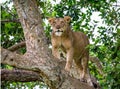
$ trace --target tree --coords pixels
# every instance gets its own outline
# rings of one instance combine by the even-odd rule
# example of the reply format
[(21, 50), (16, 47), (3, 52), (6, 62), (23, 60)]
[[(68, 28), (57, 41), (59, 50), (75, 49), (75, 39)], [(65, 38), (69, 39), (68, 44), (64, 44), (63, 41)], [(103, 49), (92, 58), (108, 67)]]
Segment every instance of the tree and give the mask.
[[(20, 33), (13, 37), (16, 37), (16, 40), (9, 42), (12, 40), (8, 39), (5, 38), (9, 37), (10, 36), (4, 37), (7, 35), (3, 34), (4, 36), (2, 39), (3, 43), (2, 54), (2, 64), (6, 64), (19, 68), (20, 70), (9, 71), (3, 70), (2, 71), (3, 76), (6, 73), (10, 73), (10, 72), (15, 74), (14, 81), (27, 81), (29, 80), (34, 81), (38, 80), (39, 81), (43, 81), (52, 89), (57, 89), (55, 88), (64, 89), (92, 89), (92, 88), (84, 83), (81, 82), (75, 78), (71, 77), (64, 69), (65, 62), (63, 61), (58, 61), (60, 62), (53, 60), (55, 59), (51, 54), (50, 50), (48, 48), (47, 39), (45, 35), (42, 23), (42, 18), (49, 16), (51, 16), (50, 14), (52, 13), (53, 16), (62, 16), (64, 15), (64, 11), (68, 11), (66, 15), (70, 15), (73, 19), (73, 26), (74, 30), (76, 30), (80, 27), (83, 32), (88, 33), (88, 36), (94, 41), (96, 46), (92, 45), (90, 46), (93, 53), (97, 51), (96, 55), (101, 59), (103, 59), (104, 58), (106, 62), (103, 64), (109, 68), (105, 68), (105, 69), (108, 73), (109, 74), (115, 73), (118, 69), (116, 68), (120, 68), (118, 64), (117, 66), (119, 53), (118, 54), (119, 46), (119, 41), (115, 42), (117, 37), (119, 38), (119, 34), (118, 34), (117, 36), (115, 31), (113, 41), (109, 41), (109, 38), (110, 40), (112, 36), (108, 36), (105, 32), (106, 28), (101, 26), (102, 27), (98, 27), (100, 35), (98, 39), (94, 39), (92, 33), (94, 29), (94, 26), (90, 26), (89, 23), (92, 10), (97, 10), (102, 12), (101, 17), (105, 18), (105, 22), (109, 25), (118, 23), (116, 26), (117, 31), (119, 32), (118, 28), (119, 24), (119, 19), (117, 19), (117, 18), (119, 14), (116, 13), (113, 15), (114, 9), (109, 13), (103, 10), (102, 7), (106, 8), (108, 11), (112, 10), (108, 8), (110, 4), (101, 0), (101, 2), (95, 2), (98, 4), (95, 4), (91, 1), (87, 1), (86, 5), (85, 2), (81, 0), (80, 2), (76, 2), (75, 0), (67, 0), (66, 4), (64, 0), (59, 4), (53, 7), (55, 11), (51, 12), (51, 6), (52, 5), (48, 4), (50, 2), (43, 2), (32, 0), (31, 1), (27, 0), (13, 0), (15, 6), (18, 14), (19, 18), (19, 20), (14, 20), (15, 21), (19, 22), (20, 19), (21, 25), (22, 25), (25, 38), (25, 42), (12, 46), (13, 45), (13, 44), (17, 42), (21, 39), (23, 39), (23, 33)], [(81, 5), (81, 7), (84, 7), (80, 4), (85, 4), (85, 7), (89, 6), (87, 14), (83, 13), (79, 14), (79, 8), (75, 7)], [(11, 52), (23, 46), (25, 46), (25, 43), (26, 43), (26, 52), (23, 50), (25, 53), (22, 55), (15, 52)], [(111, 64), (113, 64), (109, 61), (106, 60), (108, 59), (112, 59), (107, 57), (112, 56), (115, 61), (112, 61), (116, 67), (114, 67), (114, 71), (110, 71), (110, 65), (106, 64), (108, 62)], [(17, 31), (15, 30), (20, 31), (18, 29), (19, 24), (17, 22), (16, 28), (17, 29), (12, 31), (9, 29), (7, 29), (6, 32), (3, 31), (3, 33), (9, 33), (12, 35)], [(117, 71), (115, 79), (109, 75), (107, 77), (114, 80), (113, 82), (113, 86), (115, 86), (114, 81), (117, 81), (116, 78), (120, 79), (117, 73), (120, 74)], [(72, 71), (71, 75), (74, 76), (78, 75), (75, 68), (73, 68)], [(39, 3), (44, 13), (43, 16), (40, 11), (39, 13), (38, 6)], [(50, 27), (46, 25), (46, 29), (45, 32), (49, 34)], [(23, 80), (17, 80), (18, 78), (17, 73), (23, 74), (22, 75), (20, 79), (25, 79)], [(96, 44), (100, 41), (105, 44), (100, 46)], [(114, 30), (112, 26), (111, 25), (111, 29), (107, 29), (108, 31), (112, 31)], [(9, 75), (8, 79), (9, 81), (11, 77), (13, 82), (13, 77)], [(2, 22), (2, 28), (7, 27)], [(17, 35), (21, 36), (21, 38), (17, 40)], [(113, 17), (114, 15), (114, 20), (111, 22), (112, 15)], [(49, 5), (46, 8), (45, 5), (42, 7), (43, 4)], [(10, 45), (13, 47), (8, 48), (8, 47), (8, 43)], [(82, 22), (84, 21), (86, 22), (83, 26)], [(116, 89), (120, 87), (116, 84)], [(110, 44), (113, 43), (112, 47), (111, 48)], [(80, 19), (81, 14), (83, 18)], [(17, 18), (16, 14), (15, 16), (12, 16)], [(110, 82), (105, 83), (108, 84), (106, 83), (111, 84)], [(12, 25), (14, 25), (15, 26), (16, 25), (12, 23)], [(7, 47), (8, 49), (3, 49)], [(25, 69), (24, 71), (20, 69)], [(26, 70), (30, 70), (31, 71), (26, 71)], [(33, 77), (28, 77), (28, 76), (32, 76)], [(7, 80), (5, 77), (1, 77), (4, 78)], [(105, 81), (103, 80), (102, 84)], [(107, 49), (110, 48), (110, 50)], [(106, 16), (104, 15), (107, 14)], [(85, 30), (88, 29), (90, 30)], [(104, 54), (107, 53), (109, 54)], [(28, 75), (27, 77), (25, 76)]]
[(35, 71), (39, 73), (39, 76), (41, 76), (44, 82), (52, 89), (58, 89), (56, 88), (63, 89), (70, 89), (68, 88), (80, 89), (87, 88), (92, 89), (92, 87), (91, 87), (86, 84), (81, 83), (76, 79), (69, 76), (64, 70), (64, 69), (60, 67), (63, 66), (60, 62), (55, 61), (53, 55), (52, 57), (49, 49), (48, 51), (48, 46), (46, 40), (42, 24), (42, 20), (38, 10), (37, 4), (35, 0), (27, 1), (29, 0), (23, 1), (25, 0), (19, 0), (17, 1), (15, 0), (13, 1), (20, 19), (20, 21), (24, 30), (24, 34), (26, 42), (26, 46), (27, 52), (23, 55), (19, 55), (21, 54), (14, 53), (2, 48), (2, 63), (4, 64), (8, 64), (15, 67), (24, 69), (31, 70)]

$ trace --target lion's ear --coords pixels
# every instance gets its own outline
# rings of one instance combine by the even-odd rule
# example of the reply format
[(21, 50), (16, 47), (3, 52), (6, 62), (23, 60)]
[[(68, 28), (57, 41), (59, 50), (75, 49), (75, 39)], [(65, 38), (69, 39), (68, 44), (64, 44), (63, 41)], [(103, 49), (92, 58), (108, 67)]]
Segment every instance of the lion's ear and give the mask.
[(70, 23), (71, 19), (71, 17), (69, 16), (64, 16), (64, 20), (68, 23)]
[(49, 23), (52, 24), (54, 22), (55, 18), (48, 18)]

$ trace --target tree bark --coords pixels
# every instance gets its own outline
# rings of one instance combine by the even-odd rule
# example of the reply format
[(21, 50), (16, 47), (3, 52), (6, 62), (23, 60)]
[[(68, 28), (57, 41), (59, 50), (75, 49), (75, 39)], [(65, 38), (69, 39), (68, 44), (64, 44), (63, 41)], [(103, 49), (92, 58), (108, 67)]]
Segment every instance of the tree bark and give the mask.
[(31, 71), (17, 69), (11, 70), (5, 69), (1, 69), (1, 81), (5, 81), (16, 82), (27, 82), (32, 81), (30, 82), (39, 81), (43, 82), (42, 78), (40, 77), (38, 73)]
[(21, 42), (19, 43), (18, 43), (8, 48), (8, 50), (13, 51), (19, 50), (18, 49), (26, 46), (25, 42)]
[(2, 57), (1, 62), (4, 64), (6, 64), (20, 68), (37, 72), (42, 78), (45, 83), (51, 88), (49, 89), (94, 89), (94, 88), (89, 86), (88, 84), (81, 82), (77, 79), (76, 75), (79, 77), (75, 66), (73, 66), (70, 73), (69, 73), (64, 70), (65, 62), (58, 59), (55, 59), (52, 55), (50, 49), (48, 49), (48, 46), (45, 34), (44, 35), (44, 30), (42, 25), (42, 21), (39, 9), (35, 0), (13, 0), (15, 8), (16, 8), (21, 24), (23, 28), (26, 44), (26, 46), (27, 52), (23, 55), (18, 54), (14, 52), (11, 52), (7, 50), (2, 48)]

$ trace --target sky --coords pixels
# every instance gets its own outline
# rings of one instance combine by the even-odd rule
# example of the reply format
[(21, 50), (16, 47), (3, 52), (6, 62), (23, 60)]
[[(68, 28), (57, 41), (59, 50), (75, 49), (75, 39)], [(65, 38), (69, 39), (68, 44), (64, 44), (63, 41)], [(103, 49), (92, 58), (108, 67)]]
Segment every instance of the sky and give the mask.
[[(7, 1), (9, 0), (0, 0), (0, 5)], [(14, 4), (12, 3), (11, 3), (8, 5), (11, 9), (11, 6)]]
[(6, 1), (8, 0), (0, 0), (0, 4), (5, 2)]

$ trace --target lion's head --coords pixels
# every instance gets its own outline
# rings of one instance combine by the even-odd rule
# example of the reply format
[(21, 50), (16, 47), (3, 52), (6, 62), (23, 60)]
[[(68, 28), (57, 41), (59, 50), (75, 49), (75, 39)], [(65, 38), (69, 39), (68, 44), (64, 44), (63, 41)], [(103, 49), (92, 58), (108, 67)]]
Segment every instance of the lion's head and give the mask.
[(49, 18), (48, 20), (51, 26), (52, 26), (53, 32), (54, 32), (56, 36), (61, 36), (62, 34), (62, 33), (66, 31), (69, 25), (71, 18), (68, 16), (64, 16), (64, 18), (56, 18), (52, 17), (54, 18)]

